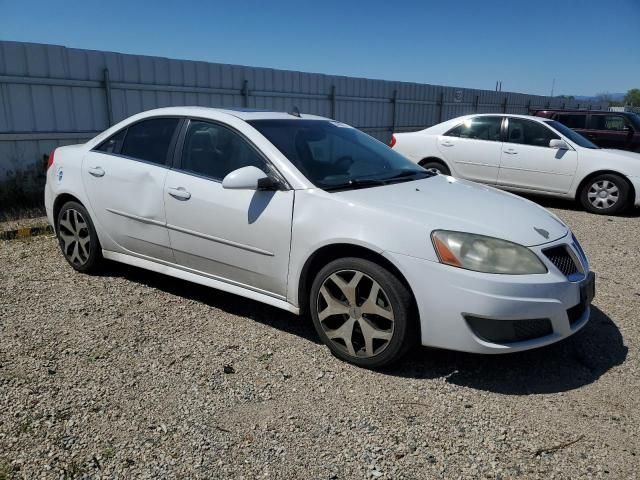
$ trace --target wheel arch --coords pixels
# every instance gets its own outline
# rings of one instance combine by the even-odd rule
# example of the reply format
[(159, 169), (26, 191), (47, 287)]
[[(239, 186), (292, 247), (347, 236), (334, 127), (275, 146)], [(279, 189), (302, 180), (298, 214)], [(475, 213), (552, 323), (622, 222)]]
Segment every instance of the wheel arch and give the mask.
[(439, 157), (433, 156), (429, 156), (422, 159), (418, 162), (418, 165), (423, 166), (428, 163), (432, 162), (437, 163), (439, 163), (446, 167), (449, 171), (450, 172), (452, 172), (451, 166), (448, 163), (448, 162), (443, 159)]
[(339, 258), (350, 257), (362, 258), (373, 262), (385, 268), (395, 275), (407, 288), (411, 295), (414, 309), (417, 315), (416, 299), (411, 286), (404, 275), (397, 266), (382, 254), (364, 246), (350, 243), (335, 243), (322, 246), (313, 252), (306, 260), (303, 266), (299, 277), (297, 293), (301, 316), (309, 312), (309, 297), (311, 286), (316, 275), (323, 266), (330, 262)]
[(61, 209), (64, 204), (70, 201), (74, 201), (86, 208), (83, 202), (78, 198), (72, 194), (65, 192), (57, 195), (54, 201), (53, 206), (52, 212), (53, 214), (54, 228), (57, 232), (57, 221), (58, 215)]
[(591, 172), (582, 179), (578, 185), (574, 194), (574, 200), (579, 201), (582, 190), (587, 183), (594, 178), (600, 175), (609, 174), (618, 176), (622, 178), (627, 184), (629, 188), (629, 197), (628, 201), (632, 203), (635, 198), (636, 192), (633, 184), (626, 175), (617, 171), (613, 170), (606, 169), (602, 169)]

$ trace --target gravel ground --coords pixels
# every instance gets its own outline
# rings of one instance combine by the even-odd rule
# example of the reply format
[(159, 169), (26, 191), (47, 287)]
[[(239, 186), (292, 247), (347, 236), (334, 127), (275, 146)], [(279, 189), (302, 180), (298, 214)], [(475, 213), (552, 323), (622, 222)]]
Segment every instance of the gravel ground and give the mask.
[(602, 217), (571, 209), (571, 204), (544, 202), (576, 231), (598, 275), (595, 305), (590, 324), (572, 338), (544, 349), (505, 356), (482, 356), (419, 348), (397, 367), (383, 372), (365, 371), (338, 361), (317, 340), (310, 321), (239, 297), (128, 267), (112, 265), (100, 276), (77, 275), (64, 261), (51, 235), (0, 243), (0, 478), (307, 478), (330, 479), (375, 478), (637, 478), (640, 467), (640, 331), (639, 217)]

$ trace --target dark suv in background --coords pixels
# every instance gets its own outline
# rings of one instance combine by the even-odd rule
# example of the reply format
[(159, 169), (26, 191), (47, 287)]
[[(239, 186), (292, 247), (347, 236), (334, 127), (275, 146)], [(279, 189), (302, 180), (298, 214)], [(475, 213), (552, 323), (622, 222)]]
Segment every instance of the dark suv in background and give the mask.
[(553, 119), (580, 133), (602, 148), (610, 148), (634, 151), (640, 153), (640, 116), (630, 112), (615, 112), (599, 111), (540, 110), (531, 112), (532, 115)]

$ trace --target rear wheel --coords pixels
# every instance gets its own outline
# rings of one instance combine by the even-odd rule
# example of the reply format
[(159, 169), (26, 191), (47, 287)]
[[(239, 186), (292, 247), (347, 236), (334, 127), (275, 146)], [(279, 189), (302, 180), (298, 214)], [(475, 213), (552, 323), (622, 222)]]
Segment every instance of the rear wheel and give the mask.
[(580, 200), (585, 209), (594, 213), (603, 214), (613, 214), (621, 212), (627, 205), (629, 194), (629, 186), (625, 179), (616, 174), (602, 174), (591, 179), (585, 183), (580, 193)]
[(65, 258), (74, 269), (81, 272), (90, 272), (97, 268), (102, 259), (101, 248), (94, 226), (88, 212), (79, 202), (69, 201), (63, 205), (58, 214), (56, 225), (57, 236), (61, 250)]
[(320, 337), (335, 356), (354, 364), (367, 368), (376, 368), (388, 365), (398, 360), (418, 340), (419, 332), (417, 320), (414, 316), (412, 296), (405, 285), (392, 273), (376, 263), (360, 258), (343, 258), (332, 261), (317, 273), (312, 286), (310, 296), (311, 313), (314, 325)]
[(440, 162), (430, 161), (426, 161), (420, 164), (425, 169), (433, 173), (444, 175), (450, 175), (450, 171), (448, 167)]

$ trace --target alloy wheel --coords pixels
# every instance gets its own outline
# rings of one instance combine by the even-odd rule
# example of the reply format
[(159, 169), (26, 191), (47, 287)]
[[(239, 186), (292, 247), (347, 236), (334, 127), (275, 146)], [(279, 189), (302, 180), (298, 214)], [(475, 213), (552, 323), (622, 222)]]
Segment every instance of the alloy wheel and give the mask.
[(620, 194), (618, 186), (614, 183), (605, 179), (596, 181), (592, 184), (587, 193), (587, 197), (589, 201), (595, 208), (600, 209), (610, 208), (618, 202)]
[(386, 349), (393, 336), (395, 319), (393, 309), (388, 296), (378, 282), (371, 277), (357, 270), (342, 270), (332, 274), (325, 279), (318, 293), (317, 306), (318, 319), (324, 334), (338, 349), (352, 357), (365, 358), (377, 355)]
[(80, 212), (72, 208), (70, 208), (64, 211), (60, 219), (58, 235), (61, 240), (62, 249), (69, 262), (76, 266), (82, 266), (88, 261), (90, 254), (90, 240), (91, 240), (89, 228), (86, 221)]

